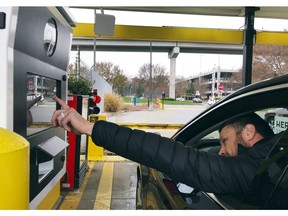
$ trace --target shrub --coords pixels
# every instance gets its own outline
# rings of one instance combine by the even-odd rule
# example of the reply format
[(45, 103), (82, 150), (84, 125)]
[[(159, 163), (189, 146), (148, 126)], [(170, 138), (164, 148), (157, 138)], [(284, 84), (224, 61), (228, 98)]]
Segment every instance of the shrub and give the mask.
[(175, 99), (173, 98), (167, 98), (169, 97), (163, 99), (166, 101), (175, 101)]
[(105, 93), (104, 99), (105, 97), (104, 104), (104, 111), (107, 112), (116, 112), (121, 110), (122, 108), (123, 110), (124, 105), (122, 97), (114, 93)]
[(92, 88), (92, 83), (89, 81), (85, 80), (81, 78), (77, 79), (76, 77), (70, 76), (68, 79), (68, 91), (73, 94), (87, 95), (91, 92)]

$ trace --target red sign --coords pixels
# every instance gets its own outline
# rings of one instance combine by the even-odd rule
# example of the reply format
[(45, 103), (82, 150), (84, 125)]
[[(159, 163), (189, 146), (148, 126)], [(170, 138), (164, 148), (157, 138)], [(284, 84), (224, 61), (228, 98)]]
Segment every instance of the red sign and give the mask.
[(221, 91), (224, 89), (224, 85), (223, 84), (219, 84), (218, 86), (218, 90)]

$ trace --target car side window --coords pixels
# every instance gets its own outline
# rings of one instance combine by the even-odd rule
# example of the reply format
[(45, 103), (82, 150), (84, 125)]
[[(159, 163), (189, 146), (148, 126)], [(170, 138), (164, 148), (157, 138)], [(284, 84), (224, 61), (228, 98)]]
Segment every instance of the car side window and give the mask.
[(279, 107), (277, 108), (273, 108), (267, 109), (264, 115), (264, 119), (268, 122), (271, 128), (273, 129), (274, 133), (278, 133), (282, 131), (285, 131), (288, 127), (288, 109), (284, 107)]
[(214, 153), (218, 153), (220, 149), (219, 137), (219, 133), (218, 130), (216, 130), (208, 134), (201, 139), (199, 141), (197, 147), (200, 151), (204, 151)]
[[(270, 126), (273, 130), (275, 134), (276, 134), (287, 129), (288, 127), (288, 110), (285, 108), (280, 107), (278, 108), (274, 108), (258, 110), (256, 113), (266, 121)], [(220, 144), (219, 139), (220, 135), (218, 131), (218, 129), (216, 129), (202, 137), (198, 142), (197, 144), (197, 148), (201, 151), (211, 152), (214, 153), (218, 153), (220, 149)]]

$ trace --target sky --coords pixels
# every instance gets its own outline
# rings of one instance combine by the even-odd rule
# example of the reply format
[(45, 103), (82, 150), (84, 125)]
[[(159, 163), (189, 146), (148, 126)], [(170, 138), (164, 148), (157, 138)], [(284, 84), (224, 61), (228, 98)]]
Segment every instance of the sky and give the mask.
[[(115, 16), (115, 24), (155, 26), (170, 26), (193, 27), (232, 29), (242, 29), (245, 21), (243, 17), (227, 17), (207, 16), (191, 15), (169, 14), (151, 13), (149, 14), (141, 12), (107, 11), (105, 9), (104, 14), (110, 14)], [(239, 55), (211, 54), (203, 54), (181, 53), (181, 50), (176, 61), (176, 76), (181, 76), (188, 77), (207, 72), (216, 67), (219, 67), (225, 69), (240, 69), (242, 66), (243, 56)], [(143, 53), (119, 52), (110, 52), (96, 51), (96, 62), (111, 62), (115, 65), (119, 65), (120, 68), (126, 76), (131, 77), (136, 76), (139, 69), (143, 64), (150, 62), (150, 53), (148, 52)], [(288, 20), (270, 19), (264, 19), (256, 18), (254, 24), (256, 30), (273, 31), (282, 31), (288, 28)], [(78, 23), (94, 23), (94, 10), (70, 8), (72, 14)], [(170, 67), (170, 61), (168, 57), (168, 53), (152, 53), (152, 64), (158, 64), (165, 67), (169, 73)], [(93, 64), (93, 52), (81, 52), (81, 59), (91, 67)], [(75, 62), (76, 52), (71, 52), (71, 62)], [(102, 13), (99, 9), (96, 13)]]

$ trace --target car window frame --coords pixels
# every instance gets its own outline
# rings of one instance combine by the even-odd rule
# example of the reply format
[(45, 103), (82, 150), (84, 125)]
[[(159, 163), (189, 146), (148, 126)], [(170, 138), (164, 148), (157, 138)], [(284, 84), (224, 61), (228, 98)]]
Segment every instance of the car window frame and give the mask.
[[(193, 147), (193, 142), (196, 142), (209, 133), (218, 129), (223, 122), (227, 120), (238, 116), (246, 113), (253, 112), (270, 108), (277, 107), (283, 107), (287, 106), (288, 102), (288, 97), (282, 100), (278, 100), (275, 96), (278, 95), (283, 96), (288, 95), (288, 83), (286, 88), (278, 88), (272, 89), (267, 87), (261, 91), (259, 90), (254, 93), (256, 94), (249, 93), (242, 95), (235, 97), (237, 98), (227, 96), (226, 98), (215, 104), (202, 112), (176, 132), (172, 138), (185, 144), (191, 145), (191, 143)], [(267, 100), (263, 100), (269, 96), (271, 98), (271, 102), (267, 102)], [(253, 102), (257, 101), (257, 103)]]

